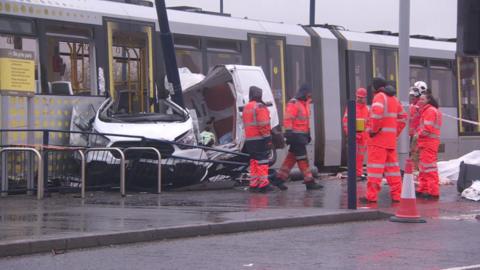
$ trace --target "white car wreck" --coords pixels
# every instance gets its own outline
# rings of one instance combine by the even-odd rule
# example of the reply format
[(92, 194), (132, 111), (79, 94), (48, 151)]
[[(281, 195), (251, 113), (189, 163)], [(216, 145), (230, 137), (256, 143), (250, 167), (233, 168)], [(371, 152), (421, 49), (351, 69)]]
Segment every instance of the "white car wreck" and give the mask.
[[(263, 89), (263, 100), (267, 104), (271, 114), (271, 125), (274, 129), (274, 144), (283, 148), (283, 138), (280, 132), (278, 113), (268, 81), (260, 67), (233, 65), (221, 65), (212, 69), (203, 80), (183, 90), (185, 109), (172, 102), (169, 98), (160, 100), (160, 112), (129, 114), (118, 112), (112, 99), (107, 99), (96, 112), (91, 128), (96, 135), (89, 135), (88, 147), (117, 147), (122, 148), (138, 146), (154, 147), (162, 153), (162, 173), (163, 181), (167, 188), (194, 184), (207, 179), (211, 180), (219, 176), (236, 177), (246, 170), (248, 155), (241, 153), (244, 143), (244, 130), (241, 116), (243, 107), (248, 103), (248, 94), (250, 86), (256, 86)], [(129, 168), (135, 168), (133, 185), (147, 187), (155, 185), (154, 168), (157, 162), (151, 153), (143, 152), (132, 161), (129, 157)], [(89, 153), (87, 158), (88, 162), (105, 171), (106, 166), (120, 163), (117, 155), (107, 152)], [(214, 138), (213, 143), (207, 147), (198, 143), (200, 135), (205, 132)], [(273, 150), (272, 159), (276, 157)]]

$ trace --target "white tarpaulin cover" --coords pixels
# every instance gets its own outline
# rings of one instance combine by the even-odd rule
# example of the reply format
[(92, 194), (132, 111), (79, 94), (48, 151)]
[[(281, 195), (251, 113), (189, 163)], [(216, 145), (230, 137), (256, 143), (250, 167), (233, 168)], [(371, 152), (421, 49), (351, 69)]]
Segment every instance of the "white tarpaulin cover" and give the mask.
[(437, 163), (439, 175), (440, 179), (448, 179), (453, 181), (457, 181), (458, 179), (460, 164), (463, 161), (468, 164), (476, 165), (480, 166), (480, 150), (475, 150), (457, 159), (453, 159), (448, 161), (442, 161)]
[(461, 196), (467, 199), (475, 201), (479, 201), (480, 199), (480, 181), (477, 180), (473, 182), (473, 183), (470, 187), (465, 189), (461, 194)]

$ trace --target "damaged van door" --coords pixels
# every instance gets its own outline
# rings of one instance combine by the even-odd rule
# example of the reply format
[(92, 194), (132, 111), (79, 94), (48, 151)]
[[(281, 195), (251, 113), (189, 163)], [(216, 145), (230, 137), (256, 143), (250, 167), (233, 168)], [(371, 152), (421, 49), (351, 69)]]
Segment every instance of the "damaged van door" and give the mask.
[[(194, 125), (197, 132), (197, 137), (206, 132), (212, 134), (214, 143), (211, 146), (215, 148), (227, 149), (233, 151), (242, 151), (245, 141), (245, 134), (241, 115), (243, 108), (249, 101), (249, 87), (256, 86), (263, 90), (263, 100), (267, 105), (270, 112), (271, 120), (271, 126), (273, 127), (274, 141), (276, 148), (283, 148), (283, 138), (276, 138), (281, 136), (278, 113), (270, 86), (261, 68), (253, 66), (233, 65), (220, 65), (211, 69), (210, 71), (202, 81), (184, 90), (184, 101), (187, 108), (192, 112)], [(271, 163), (274, 163), (276, 157), (274, 149), (271, 156)]]

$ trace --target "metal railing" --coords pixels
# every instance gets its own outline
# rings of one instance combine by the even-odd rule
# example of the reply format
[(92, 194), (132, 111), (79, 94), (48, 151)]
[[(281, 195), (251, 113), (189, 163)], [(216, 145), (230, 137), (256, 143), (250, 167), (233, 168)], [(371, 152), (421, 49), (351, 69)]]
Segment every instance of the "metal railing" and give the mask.
[[(80, 160), (81, 164), (80, 169), (81, 191), (81, 199), (85, 198), (86, 173), (86, 160), (85, 155), (82, 149), (64, 147), (66, 148), (45, 149), (44, 151), (45, 159), (45, 163), (48, 163), (48, 152), (75, 152), (79, 154), (80, 156)], [(48, 174), (45, 174), (45, 179), (48, 179)], [(44, 171), (45, 173), (45, 168)]]
[(125, 156), (121, 149), (120, 148), (112, 147), (100, 147), (96, 148), (90, 148), (85, 150), (85, 155), (90, 152), (101, 151), (116, 152), (119, 154), (120, 158), (120, 192), (122, 197), (125, 197), (126, 193), (125, 186)]
[(128, 147), (123, 150), (123, 151), (126, 156), (126, 153), (132, 151), (143, 150), (152, 151), (156, 153), (158, 160), (158, 172), (157, 185), (158, 183), (157, 193), (161, 193), (162, 185), (162, 180), (161, 173), (162, 175), (161, 166), (161, 155), (160, 151), (153, 147)]
[[(37, 199), (43, 199), (44, 195), (44, 186), (43, 161), (41, 153), (37, 150), (33, 148), (27, 147), (6, 147), (0, 149), (0, 158), (3, 158), (3, 153), (8, 151), (27, 152), (32, 152), (36, 155), (38, 160), (37, 193)], [(8, 193), (8, 177), (2, 177), (2, 188), (1, 195), (5, 197)], [(29, 180), (27, 183), (27, 191), (30, 187), (30, 190), (33, 189), (33, 184)], [(32, 169), (34, 168), (29, 168)]]

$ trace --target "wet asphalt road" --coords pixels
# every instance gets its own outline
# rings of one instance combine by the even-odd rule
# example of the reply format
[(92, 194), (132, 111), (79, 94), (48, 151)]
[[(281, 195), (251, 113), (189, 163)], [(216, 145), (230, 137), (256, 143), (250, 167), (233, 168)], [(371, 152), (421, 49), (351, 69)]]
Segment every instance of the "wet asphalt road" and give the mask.
[(480, 264), (479, 249), (480, 251), (480, 221), (474, 215), (469, 215), (429, 218), (427, 224), (400, 224), (387, 221), (361, 222), (268, 231), (155, 242), (135, 245), (113, 246), (106, 248), (70, 251), (60, 255), (44, 254), (0, 259), (0, 269), (35, 269), (42, 270), (67, 269), (71, 270), (82, 269), (217, 269), (403, 269), (439, 269)]

